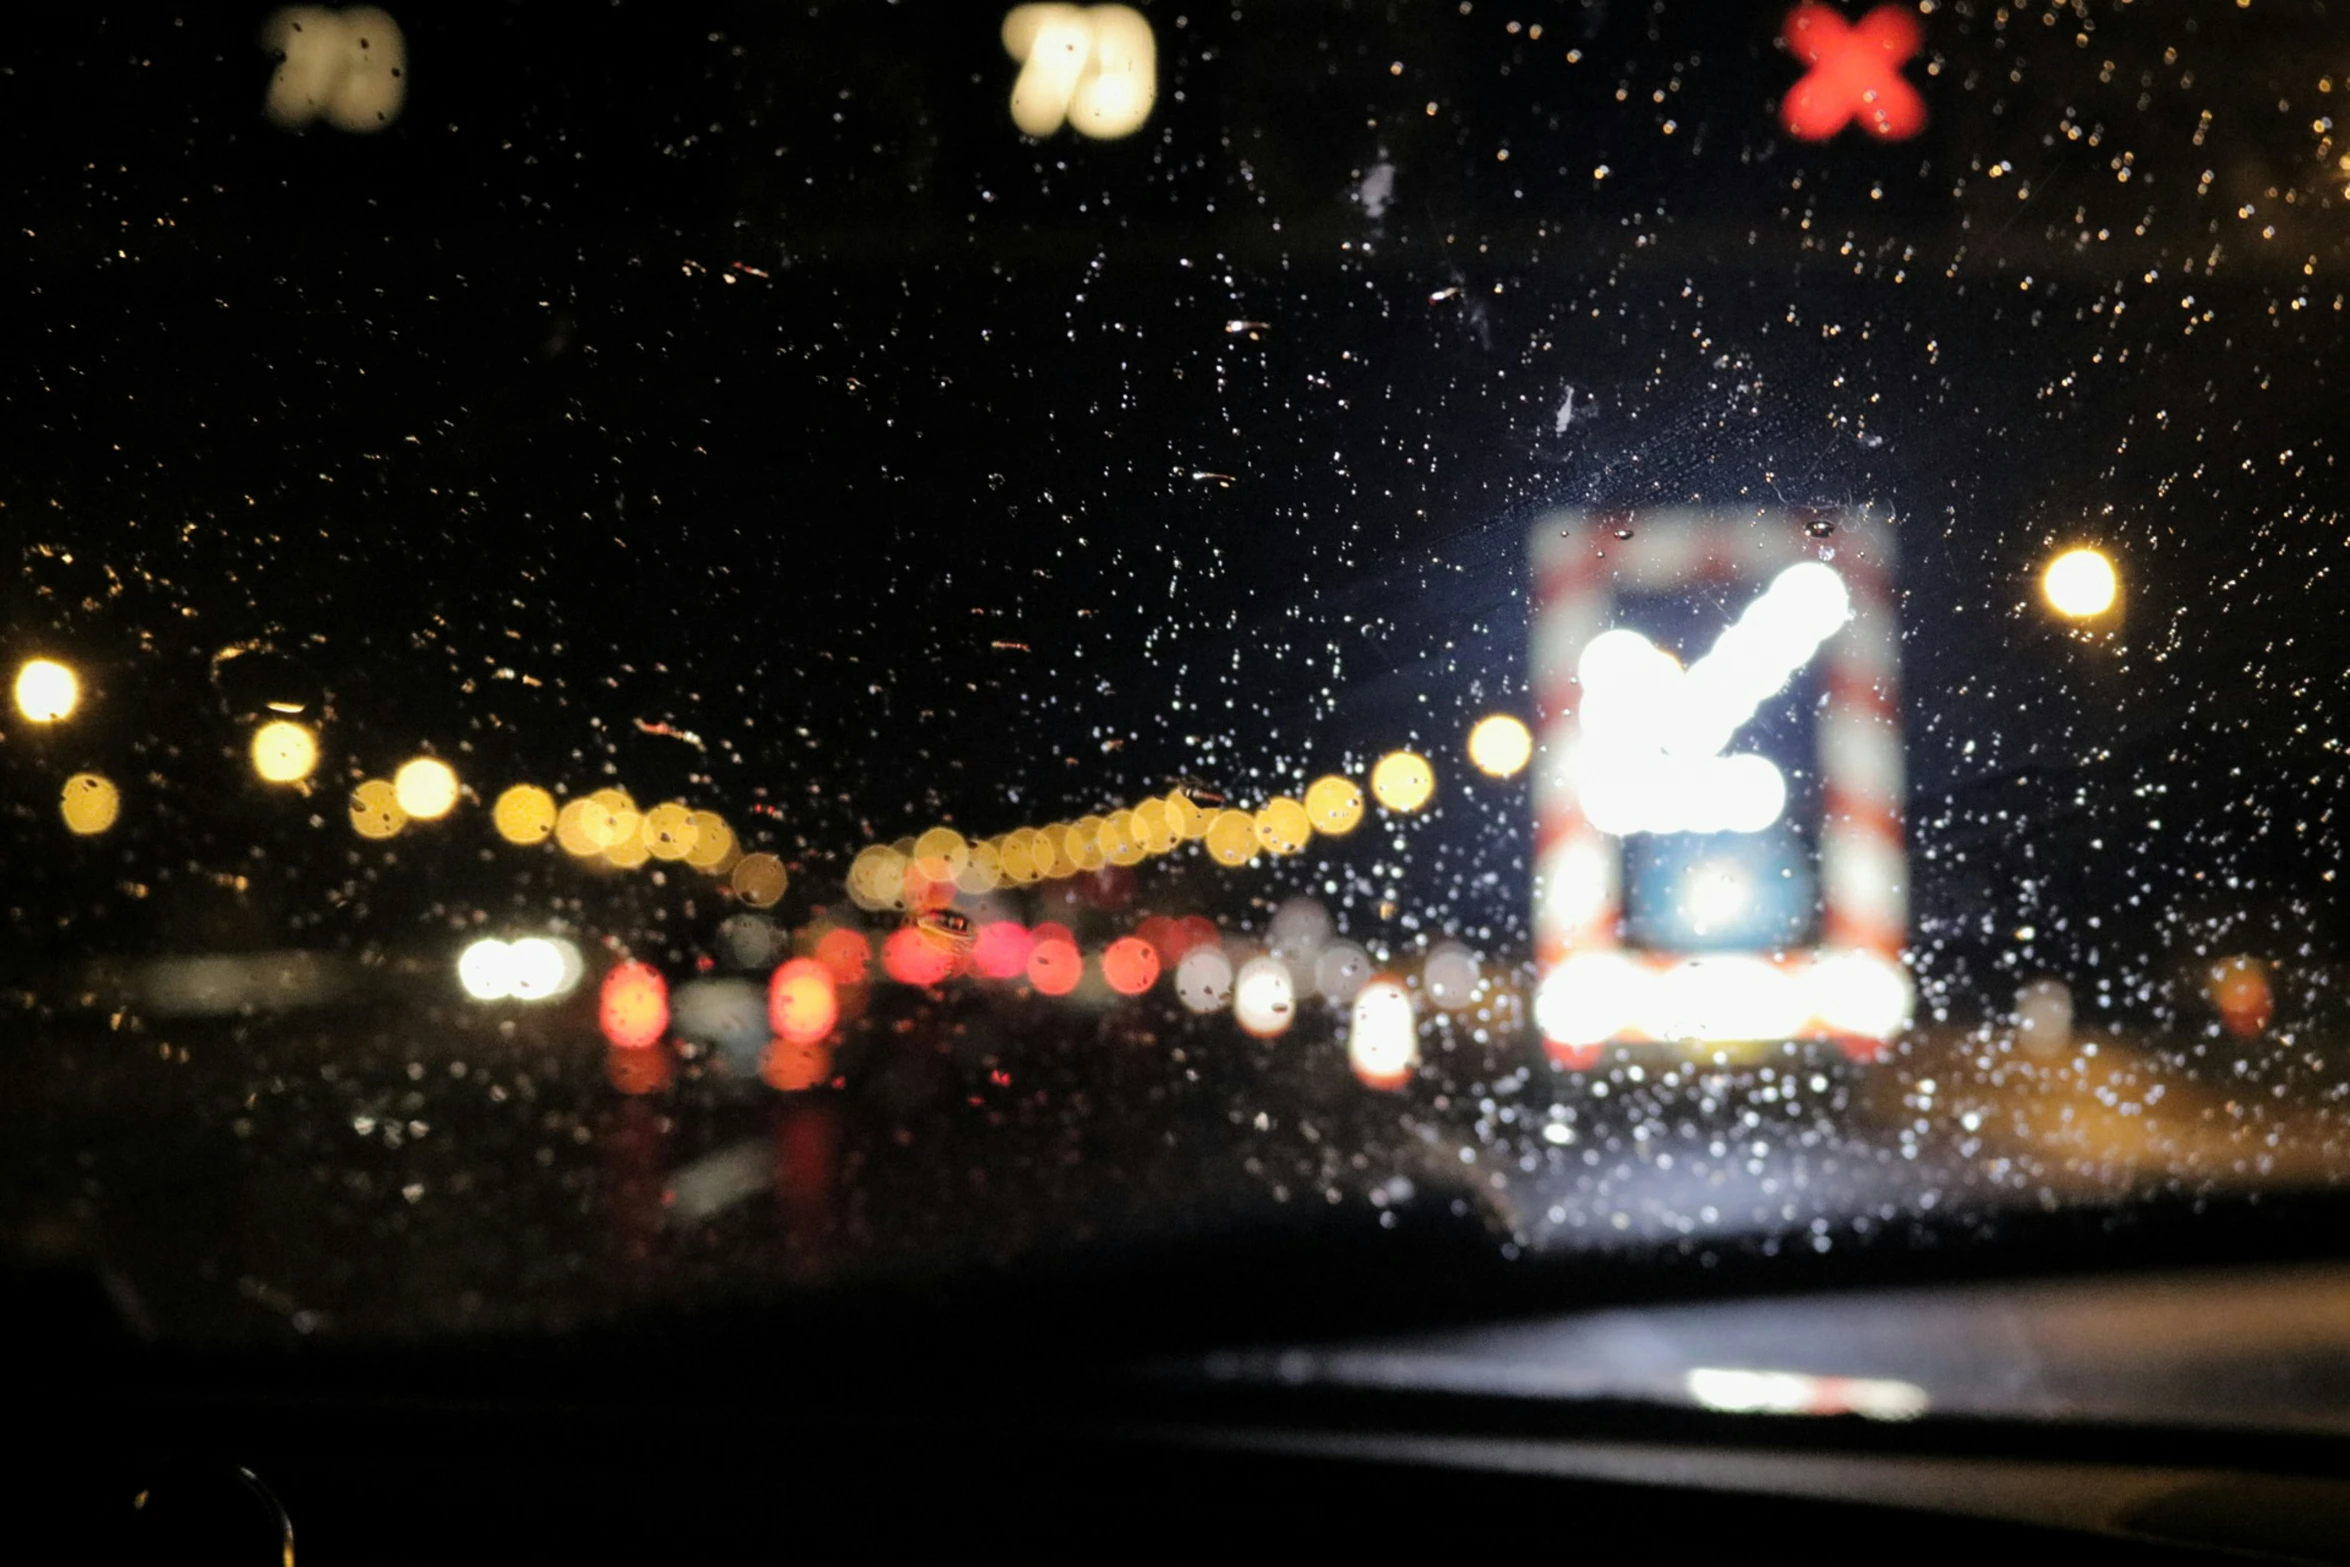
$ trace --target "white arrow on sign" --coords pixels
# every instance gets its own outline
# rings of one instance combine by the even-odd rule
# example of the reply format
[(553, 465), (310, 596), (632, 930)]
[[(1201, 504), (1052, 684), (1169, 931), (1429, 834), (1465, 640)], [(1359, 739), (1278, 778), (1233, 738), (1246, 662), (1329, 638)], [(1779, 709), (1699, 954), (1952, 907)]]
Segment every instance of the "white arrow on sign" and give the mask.
[(1619, 837), (1639, 832), (1757, 832), (1769, 826), (1784, 810), (1787, 786), (1778, 768), (1761, 755), (1721, 753), (1763, 702), (1776, 695), (1853, 614), (1844, 579), (1823, 563), (1807, 561), (1789, 567), (1687, 668), (1636, 631), (1618, 627), (1593, 638), (1579, 657), (1581, 743), (1568, 765), (1582, 809), (1594, 827)]

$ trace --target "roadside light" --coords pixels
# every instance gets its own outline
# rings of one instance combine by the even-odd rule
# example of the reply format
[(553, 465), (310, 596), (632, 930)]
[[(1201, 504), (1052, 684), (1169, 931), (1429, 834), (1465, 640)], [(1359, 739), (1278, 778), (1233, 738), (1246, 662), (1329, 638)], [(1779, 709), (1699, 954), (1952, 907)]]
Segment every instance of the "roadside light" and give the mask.
[(90, 836), (105, 832), (115, 824), (120, 812), (120, 797), (116, 786), (104, 776), (92, 773), (78, 773), (68, 779), (61, 793), (60, 811), (69, 830), (79, 836)]
[(268, 723), (255, 732), (251, 745), (251, 759), (256, 775), (266, 782), (285, 784), (299, 783), (309, 777), (317, 764), (318, 750), (314, 734), (302, 724), (282, 720)]
[(1243, 965), (1233, 983), (1233, 1009), (1242, 1029), (1260, 1039), (1273, 1039), (1286, 1032), (1294, 1020), (1295, 1004), (1294, 984), (1287, 966), (1279, 959), (1267, 956), (1254, 958)]
[(584, 974), (584, 959), (574, 944), (562, 938), (526, 937), (509, 943), (495, 938), (476, 939), (463, 950), (458, 961), (458, 980), (468, 996), (477, 1001), (516, 1000), (529, 1002), (556, 999), (575, 989)]
[(646, 1049), (659, 1043), (671, 1022), (667, 984), (660, 974), (646, 963), (629, 960), (607, 972), (599, 996), (599, 1023), (608, 1043), (619, 1049)]
[(399, 804), (394, 784), (383, 779), (366, 779), (353, 789), (349, 804), (349, 813), (353, 830), (362, 837), (372, 840), (385, 840), (397, 835), (408, 823), (408, 814)]
[(1404, 985), (1392, 976), (1380, 975), (1366, 982), (1351, 1003), (1348, 1048), (1349, 1063), (1357, 1078), (1369, 1087), (1388, 1091), (1403, 1087), (1419, 1060), (1413, 1002)]
[(795, 958), (778, 967), (769, 981), (769, 1020), (775, 1036), (789, 1045), (806, 1047), (822, 1042), (832, 1031), (840, 1016), (833, 972), (817, 959)]
[(2256, 958), (2240, 955), (2223, 959), (2210, 968), (2205, 992), (2230, 1033), (2240, 1037), (2255, 1037), (2266, 1031), (2275, 1013), (2274, 995), (2266, 965)]
[(1480, 771), (1494, 778), (1509, 778), (1521, 771), (1532, 757), (1532, 742), (1530, 732), (1522, 721), (1508, 714), (1493, 714), (1479, 721), (1468, 735), (1467, 748), (1470, 761)]
[(435, 819), (446, 814), (457, 803), (459, 788), (457, 776), (447, 764), (435, 758), (418, 757), (404, 764), (393, 777), (395, 800), (408, 817), (421, 820)]
[(1138, 995), (1151, 988), (1159, 977), (1161, 962), (1157, 952), (1150, 944), (1136, 936), (1125, 936), (1113, 941), (1102, 954), (1101, 963), (1104, 976), (1111, 989), (1124, 996)]
[(1124, 5), (1025, 4), (1016, 7), (1005, 16), (1000, 35), (1007, 52), (1023, 66), (1009, 103), (1014, 122), (1024, 134), (1038, 138), (1053, 135), (1065, 122), (1089, 138), (1112, 139), (1132, 133), (1146, 121), (1155, 100), (1155, 37), (1146, 18)]
[(1371, 792), (1381, 805), (1391, 811), (1406, 813), (1417, 811), (1428, 802), (1434, 791), (1434, 777), (1428, 762), (1417, 754), (1407, 751), (1396, 751), (1384, 756), (1374, 767), (1371, 778)]
[(58, 722), (70, 716), (79, 703), (79, 680), (70, 668), (54, 660), (37, 658), (29, 661), (20, 668), (14, 687), (15, 704), (27, 720), (42, 724)]
[(545, 841), (555, 830), (558, 812), (554, 797), (547, 791), (534, 785), (517, 784), (502, 792), (493, 806), (493, 825), (503, 839), (515, 845), (531, 845)]
[(2083, 546), (2063, 552), (2050, 561), (2042, 575), (2042, 593), (2051, 607), (2064, 616), (2077, 619), (2092, 618), (2110, 611), (2118, 597), (2118, 579), (2112, 563), (2102, 552)]
[(1082, 954), (1069, 933), (1060, 927), (1047, 923), (1037, 927), (1034, 933), (1036, 938), (1030, 948), (1026, 971), (1029, 984), (1041, 994), (1058, 998), (1070, 994), (1082, 980), (1084, 967)]

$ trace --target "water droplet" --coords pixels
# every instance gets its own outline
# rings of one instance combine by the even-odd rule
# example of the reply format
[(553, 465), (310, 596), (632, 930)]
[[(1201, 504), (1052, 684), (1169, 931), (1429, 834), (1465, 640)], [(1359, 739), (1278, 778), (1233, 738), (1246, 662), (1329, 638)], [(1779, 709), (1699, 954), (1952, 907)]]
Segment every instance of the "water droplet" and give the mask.
[(1614, 537), (1621, 541), (1630, 541), (1634, 536), (1634, 530), (1628, 526), (1618, 526), (1614, 531)]

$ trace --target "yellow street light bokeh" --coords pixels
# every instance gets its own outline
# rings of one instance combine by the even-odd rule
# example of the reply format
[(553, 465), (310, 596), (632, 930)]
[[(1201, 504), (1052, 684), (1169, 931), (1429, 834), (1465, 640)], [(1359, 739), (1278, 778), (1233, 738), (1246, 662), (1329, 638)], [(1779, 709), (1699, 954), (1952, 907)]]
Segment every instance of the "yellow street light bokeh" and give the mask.
[(264, 724), (253, 736), (250, 753), (253, 770), (263, 781), (281, 784), (300, 783), (309, 777), (317, 765), (318, 749), (316, 738), (310, 729), (298, 723), (280, 720)]
[(860, 908), (871, 911), (902, 906), (904, 898), (903, 881), (908, 859), (891, 846), (875, 844), (861, 851), (852, 863), (846, 881), (850, 897)]
[(608, 786), (565, 804), (557, 816), (554, 829), (557, 844), (574, 857), (585, 859), (601, 856), (613, 863), (626, 866), (641, 865), (648, 856), (641, 842), (642, 819), (626, 790)]
[(737, 896), (753, 907), (764, 908), (772, 906), (784, 896), (789, 880), (786, 868), (776, 856), (763, 852), (755, 852), (742, 857), (734, 866), (730, 883)]
[(2118, 596), (2119, 582), (2112, 562), (2101, 552), (2093, 548), (2081, 547), (2064, 551), (2049, 562), (2042, 575), (2042, 592), (2050, 606), (2059, 613), (2074, 619), (2094, 618), (2111, 610)]
[(1364, 809), (1363, 793), (1351, 780), (1335, 775), (1325, 775), (1309, 785), (1304, 796), (1304, 808), (1315, 831), (1332, 836), (1340, 836), (1352, 831), (1360, 822)]
[(942, 882), (955, 880), (969, 862), (970, 848), (964, 837), (953, 828), (937, 827), (924, 832), (916, 839), (912, 849), (912, 858), (917, 872), (928, 880)]
[(67, 780), (61, 793), (60, 812), (66, 825), (75, 835), (88, 836), (104, 833), (117, 821), (120, 809), (119, 792), (111, 781), (95, 773), (77, 773)]
[(1219, 863), (1231, 867), (1247, 864), (1261, 849), (1254, 817), (1245, 811), (1225, 810), (1215, 814), (1202, 839), (1208, 854)]
[(445, 815), (457, 804), (459, 793), (458, 777), (447, 763), (432, 757), (417, 757), (402, 765), (394, 775), (393, 788), (397, 804), (408, 817), (417, 820), (433, 820)]
[(552, 793), (535, 785), (519, 784), (502, 791), (493, 806), (492, 819), (496, 832), (509, 843), (524, 846), (542, 843), (555, 832), (559, 813)]
[(14, 699), (20, 713), (29, 721), (42, 724), (59, 722), (70, 716), (79, 704), (80, 691), (78, 678), (68, 666), (51, 659), (38, 658), (27, 661), (19, 670), (14, 687)]
[(693, 812), (694, 840), (686, 858), (688, 864), (711, 875), (724, 874), (740, 861), (739, 849), (731, 829), (720, 815), (709, 811)]
[(619, 869), (633, 869), (643, 866), (652, 856), (652, 846), (644, 829), (646, 816), (633, 811), (614, 815), (616, 831), (613, 841), (602, 851), (605, 862)]
[(599, 853), (610, 842), (609, 813), (600, 801), (590, 796), (574, 798), (562, 805), (556, 817), (554, 835), (560, 849), (576, 858), (586, 858)]
[(1260, 845), (1275, 855), (1284, 856), (1301, 853), (1312, 837), (1312, 825), (1305, 805), (1293, 798), (1282, 796), (1271, 800), (1254, 815), (1255, 836)]
[(683, 861), (694, 852), (699, 831), (692, 811), (681, 803), (665, 802), (646, 813), (640, 825), (640, 834), (650, 856), (666, 861)]
[(399, 802), (397, 791), (391, 782), (380, 779), (367, 779), (355, 787), (350, 801), (349, 812), (353, 829), (359, 836), (372, 840), (386, 840), (398, 834), (406, 825), (409, 817)]
[(1064, 854), (1079, 870), (1094, 871), (1101, 869), (1105, 860), (1100, 834), (1104, 823), (1099, 816), (1085, 815), (1063, 830), (1061, 844)]
[(1180, 829), (1169, 802), (1154, 797), (1145, 799), (1128, 814), (1132, 833), (1145, 854), (1162, 855), (1171, 851), (1181, 840)]
[(963, 893), (977, 895), (995, 890), (1005, 880), (999, 847), (993, 840), (984, 840), (971, 846), (969, 861), (955, 879), (956, 886)]
[(1488, 776), (1507, 779), (1522, 771), (1531, 759), (1532, 738), (1525, 724), (1511, 714), (1492, 714), (1483, 719), (1472, 728), (1467, 741), (1468, 755), (1473, 765)]
[(998, 846), (999, 862), (1004, 876), (1015, 884), (1025, 885), (1039, 879), (1035, 858), (1036, 844), (1035, 835), (1026, 828), (1018, 828), (1004, 835)]
[(643, 865), (649, 857), (642, 835), (644, 816), (626, 790), (614, 787), (597, 790), (591, 798), (604, 812), (602, 823), (603, 841), (600, 852), (606, 862), (624, 869)]
[(1169, 817), (1180, 839), (1195, 840), (1204, 836), (1216, 813), (1196, 805), (1182, 788), (1176, 788), (1166, 798)]
[(1407, 813), (1417, 811), (1427, 803), (1434, 791), (1434, 773), (1426, 759), (1413, 752), (1400, 750), (1382, 757), (1373, 769), (1370, 791), (1380, 804), (1390, 810)]
[(1144, 856), (1144, 850), (1134, 829), (1130, 812), (1114, 811), (1105, 818), (1097, 836), (1104, 858), (1111, 864), (1125, 866), (1137, 865)]

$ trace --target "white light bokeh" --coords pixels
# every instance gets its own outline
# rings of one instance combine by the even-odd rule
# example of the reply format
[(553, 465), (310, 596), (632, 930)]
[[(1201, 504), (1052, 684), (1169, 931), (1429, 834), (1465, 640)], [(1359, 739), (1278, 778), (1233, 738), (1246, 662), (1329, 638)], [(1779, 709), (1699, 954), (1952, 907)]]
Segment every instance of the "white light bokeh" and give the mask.
[(1888, 1378), (1824, 1377), (1793, 1371), (1700, 1367), (1686, 1372), (1685, 1390), (1694, 1403), (1713, 1411), (1747, 1414), (1855, 1414), (1878, 1420), (1909, 1420), (1925, 1414), (1930, 1406), (1929, 1394), (1916, 1384)]
[(375, 6), (338, 11), (314, 5), (279, 9), (264, 23), (261, 46), (284, 56), (271, 81), (264, 109), (272, 121), (287, 129), (299, 129), (321, 118), (343, 131), (362, 134), (380, 131), (397, 119), (405, 100), (407, 65), (403, 33), (391, 16)]
[(1066, 124), (1094, 139), (1114, 139), (1131, 133), (1145, 123), (1156, 100), (1155, 34), (1142, 14), (1128, 6), (1042, 3), (1019, 5), (1007, 13), (1000, 33), (1006, 51), (1023, 66), (1013, 89), (1010, 106), (1014, 123), (1026, 136), (1049, 137)]
[(1812, 994), (1811, 1009), (1828, 1028), (1838, 1033), (1879, 1040), (1890, 1040), (1909, 1020), (1915, 992), (1907, 970), (1896, 959), (1874, 952), (1855, 950), (1827, 954), (1812, 969), (1808, 981)]
[(1327, 909), (1316, 899), (1301, 897), (1286, 900), (1275, 913), (1268, 927), (1267, 936), (1273, 950), (1299, 967), (1310, 969), (1316, 956), (1331, 937), (1335, 925)]
[(1759, 755), (1720, 755), (1737, 731), (1815, 655), (1822, 643), (1852, 617), (1850, 594), (1838, 573), (1815, 561), (1787, 567), (1705, 655), (1686, 669), (1639, 633), (1619, 626), (1592, 638), (1578, 658), (1581, 740), (1567, 766), (1585, 816), (1600, 830), (1620, 837), (1639, 832), (1757, 832), (1775, 822), (1786, 808), (1786, 780), (1775, 765)]
[(1416, 1020), (1410, 994), (1398, 980), (1382, 976), (1363, 985), (1351, 1004), (1348, 1043), (1349, 1063), (1360, 1079), (1377, 1086), (1395, 1086), (1405, 1080), (1418, 1061)]
[(1753, 909), (1757, 890), (1751, 868), (1730, 857), (1711, 857), (1686, 868), (1678, 891), (1682, 917), (1690, 929), (1700, 937), (1710, 936), (1724, 926), (1737, 924)]
[(469, 944), (460, 955), (458, 969), (460, 984), (469, 996), (476, 1000), (487, 1001), (507, 998), (510, 990), (511, 957), (509, 944), (496, 938), (484, 938)]
[(1543, 979), (1535, 999), (1535, 1018), (1544, 1037), (1563, 1045), (1584, 1046), (1600, 1044), (1631, 1024), (1644, 1008), (1650, 977), (1624, 954), (1603, 951), (1572, 953)]
[(2075, 1015), (2074, 1000), (2071, 989), (2064, 981), (2049, 976), (2031, 980), (2019, 988), (2016, 999), (2017, 1042), (2028, 1054), (2052, 1058), (2067, 1052), (2071, 1046)]
[(1233, 968), (1225, 953), (1214, 945), (1194, 947), (1180, 959), (1176, 967), (1175, 988), (1178, 999), (1190, 1011), (1203, 1014), (1218, 1011), (1230, 1003), (1234, 984)]
[(1433, 947), (1423, 962), (1421, 977), (1430, 1004), (1439, 1010), (1449, 1012), (1462, 1010), (1474, 1002), (1481, 975), (1481, 967), (1475, 955), (1466, 947), (1456, 942), (1445, 942)]
[(1276, 957), (1255, 957), (1243, 965), (1235, 978), (1231, 995), (1234, 1014), (1243, 1029), (1260, 1038), (1273, 1038), (1285, 1033), (1295, 1020), (1296, 1002), (1295, 988), (1289, 967)]
[(1642, 1035), (1659, 1040), (1711, 1043), (1791, 1039), (1803, 1034), (1811, 1010), (1805, 988), (1796, 978), (1761, 957), (1725, 953), (1692, 959), (1676, 965), (1648, 988), (1635, 1022)]
[(510, 943), (496, 938), (480, 938), (469, 944), (459, 956), (458, 975), (461, 986), (472, 999), (485, 1002), (506, 999), (535, 1002), (557, 999), (575, 990), (585, 972), (584, 960), (574, 943), (562, 938), (526, 937)]
[(420, 820), (431, 820), (447, 814), (457, 803), (460, 787), (455, 771), (437, 757), (418, 757), (404, 764), (393, 778), (394, 798), (407, 816)]
[(58, 722), (70, 716), (78, 705), (80, 697), (79, 680), (71, 668), (54, 660), (37, 658), (27, 661), (19, 670), (14, 687), (14, 699), (19, 712), (29, 721), (42, 724)]
[(1373, 971), (1369, 955), (1355, 943), (1341, 940), (1332, 943), (1321, 951), (1315, 959), (1313, 974), (1315, 989), (1330, 1002), (1345, 1006), (1354, 1000)]
[(1577, 777), (1585, 816), (1600, 830), (1619, 837), (1641, 832), (1759, 832), (1776, 822), (1784, 812), (1787, 794), (1784, 776), (1770, 760), (1751, 754), (1683, 759), (1652, 751), (1618, 751), (1589, 746), (1577, 754)]
[(575, 986), (585, 967), (578, 953), (570, 944), (541, 937), (525, 937), (508, 945), (508, 994), (515, 1000), (534, 1001), (553, 999)]
[(2118, 577), (2110, 560), (2098, 550), (2084, 547), (2066, 551), (2052, 560), (2043, 572), (2042, 591), (2050, 606), (2070, 618), (2093, 618), (2110, 610), (2119, 595)]

